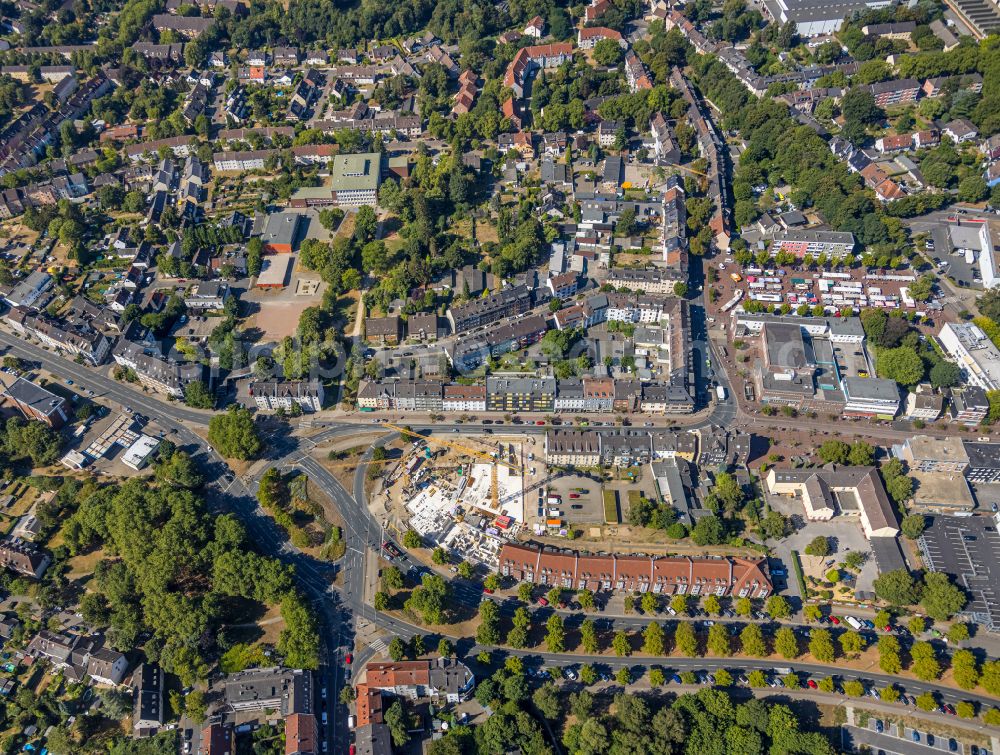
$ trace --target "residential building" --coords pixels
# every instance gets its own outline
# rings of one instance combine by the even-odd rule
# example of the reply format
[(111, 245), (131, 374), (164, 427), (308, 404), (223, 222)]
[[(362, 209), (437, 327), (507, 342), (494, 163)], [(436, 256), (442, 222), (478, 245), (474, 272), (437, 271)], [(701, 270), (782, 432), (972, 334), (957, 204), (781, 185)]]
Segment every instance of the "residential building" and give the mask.
[(402, 380), (395, 383), (395, 408), (401, 411), (415, 411), (438, 412), (443, 411), (443, 384), (439, 382), (422, 380)]
[(201, 732), (198, 755), (235, 755), (235, 733), (231, 724), (221, 723), (212, 723), (205, 727)]
[(925, 383), (917, 386), (916, 390), (907, 393), (904, 415), (907, 419), (928, 422), (932, 422), (940, 418), (944, 405), (944, 397), (933, 389), (930, 384)]
[(855, 245), (855, 236), (849, 232), (822, 231), (798, 229), (789, 229), (777, 234), (772, 242), (771, 249), (772, 254), (782, 251), (790, 252), (801, 258), (807, 254), (815, 256), (822, 254), (838, 258), (853, 252)]
[(800, 498), (808, 520), (828, 521), (836, 514), (850, 517), (859, 516), (866, 538), (895, 537), (899, 531), (893, 506), (883, 485), (877, 469), (873, 467), (840, 467), (829, 465), (820, 469), (803, 469), (771, 468), (765, 477), (769, 495), (788, 495)]
[(439, 334), (440, 324), (440, 318), (434, 313), (417, 313), (409, 317), (406, 322), (407, 330), (407, 337), (411, 339), (417, 339), (421, 341), (436, 341)]
[(532, 298), (530, 290), (524, 284), (504, 289), (497, 293), (449, 308), (446, 315), (454, 334), (461, 334), (478, 327), (491, 324), (500, 320), (522, 314), (530, 310), (532, 305)]
[(322, 381), (318, 380), (299, 381), (278, 380), (250, 381), (247, 385), (247, 400), (244, 405), (252, 403), (259, 411), (276, 411), (280, 409), (290, 413), (296, 405), (306, 413), (318, 412), (323, 408), (324, 392)]
[(608, 275), (607, 283), (619, 290), (626, 290), (648, 294), (664, 294), (673, 295), (675, 285), (681, 278), (680, 274), (676, 271), (659, 268), (636, 269), (628, 268), (613, 268)]
[(978, 386), (970, 385), (951, 389), (949, 399), (949, 412), (951, 420), (970, 426), (978, 424), (984, 420), (989, 412), (989, 402), (984, 389)]
[(47, 659), (55, 668), (62, 670), (67, 679), (74, 681), (82, 681), (89, 676), (94, 682), (107, 685), (117, 685), (121, 683), (128, 668), (128, 661), (125, 655), (103, 645), (103, 638), (85, 637), (75, 634), (60, 634), (42, 629), (30, 642), (24, 652), (30, 657)]
[(416, 700), (427, 698), (455, 704), (470, 698), (475, 686), (475, 676), (467, 666), (456, 659), (440, 658), (439, 659), (382, 663), (369, 663), (367, 667), (367, 687), (400, 697)]
[(164, 724), (166, 703), (164, 692), (164, 674), (160, 666), (147, 662), (140, 665), (133, 674), (132, 684), (134, 695), (134, 703), (132, 720), (133, 732), (136, 737), (154, 736)]
[(520, 411), (545, 412), (554, 410), (556, 383), (555, 378), (507, 378), (487, 377), (487, 410), (512, 413)]
[(364, 319), (365, 338), (368, 343), (384, 345), (396, 345), (402, 340), (402, 320), (397, 314), (383, 317), (368, 317)]
[(447, 384), (443, 388), (442, 410), (448, 412), (486, 412), (486, 386), (480, 385)]
[(315, 714), (293, 713), (284, 718), (285, 730), (285, 755), (317, 755), (320, 751), (321, 734)]
[(183, 296), (185, 305), (191, 310), (222, 310), (230, 293), (230, 288), (228, 282), (221, 280), (211, 280), (209, 281), (197, 281)]
[(766, 598), (773, 591), (766, 558), (750, 559), (735, 557), (657, 557), (604, 554), (594, 555), (567, 550), (558, 550), (538, 545), (507, 544), (502, 547), (499, 559), (500, 575), (544, 586), (562, 587), (566, 589), (632, 593), (707, 595), (759, 598)]
[(54, 429), (60, 427), (69, 420), (65, 404), (65, 399), (28, 380), (18, 377), (10, 385), (6, 385), (3, 394), (12, 401), (27, 419), (36, 420), (43, 422)]
[(44, 344), (60, 353), (78, 355), (91, 365), (98, 365), (104, 362), (109, 352), (110, 342), (103, 334), (97, 331), (87, 322), (80, 320), (55, 320), (41, 314), (35, 315), (22, 308), (13, 308), (6, 315), (8, 324), (21, 335), (36, 338)]
[(882, 108), (915, 101), (921, 90), (921, 84), (913, 79), (893, 79), (886, 81), (879, 82), (866, 86), (874, 97), (877, 105)]
[(624, 50), (628, 45), (619, 31), (605, 27), (590, 27), (584, 26), (578, 30), (577, 44), (580, 49), (592, 49), (600, 40), (615, 40)]
[(51, 562), (51, 556), (33, 544), (17, 538), (4, 537), (0, 539), (0, 566), (20, 575), (36, 579), (40, 579)]
[(312, 673), (307, 670), (270, 667), (248, 670), (228, 675), (225, 686), (225, 701), (235, 712), (274, 710), (283, 717), (296, 713), (309, 714), (314, 712), (313, 700), (315, 695)]
[(189, 383), (202, 381), (203, 375), (203, 366), (197, 362), (178, 363), (147, 352), (141, 344), (122, 339), (116, 345), (113, 351), (113, 359), (120, 365), (134, 372), (142, 385), (154, 391), (178, 398), (183, 398), (185, 389)]

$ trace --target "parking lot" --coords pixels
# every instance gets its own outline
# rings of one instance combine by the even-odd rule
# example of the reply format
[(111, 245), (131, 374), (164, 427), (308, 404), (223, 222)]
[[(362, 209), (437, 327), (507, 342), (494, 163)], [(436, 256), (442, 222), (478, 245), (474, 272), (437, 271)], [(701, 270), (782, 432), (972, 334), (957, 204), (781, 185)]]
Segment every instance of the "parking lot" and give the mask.
[[(989, 755), (989, 750), (973, 745), (968, 746), (952, 737), (938, 736), (922, 730), (903, 726), (872, 717), (864, 728), (856, 726), (844, 725), (842, 732), (844, 750), (858, 752), (866, 745), (874, 752), (884, 752), (888, 755), (933, 755), (942, 753), (957, 753), (961, 755)], [(877, 730), (881, 724), (882, 732)]]
[[(561, 496), (562, 502), (558, 507), (562, 512), (562, 518), (576, 525), (592, 523), (604, 523), (604, 514), (600, 483), (580, 475), (564, 475), (550, 481), (547, 487), (550, 494)], [(572, 498), (573, 494), (580, 497)]]
[(994, 629), (1000, 626), (1000, 535), (993, 517), (963, 517), (935, 516), (929, 518), (929, 523), (919, 542), (924, 561), (930, 570), (943, 572), (953, 577), (972, 597), (965, 611), (972, 613), (976, 621)]

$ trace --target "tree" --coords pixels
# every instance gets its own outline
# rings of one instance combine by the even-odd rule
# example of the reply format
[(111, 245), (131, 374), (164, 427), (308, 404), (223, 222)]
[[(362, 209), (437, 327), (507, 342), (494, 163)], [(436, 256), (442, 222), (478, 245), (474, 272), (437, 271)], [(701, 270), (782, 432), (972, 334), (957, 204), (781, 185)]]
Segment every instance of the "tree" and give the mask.
[(969, 624), (962, 622), (956, 622), (947, 630), (947, 636), (949, 641), (955, 643), (959, 643), (970, 638)]
[(765, 601), (765, 611), (770, 617), (777, 620), (789, 618), (791, 615), (791, 607), (783, 596), (777, 595), (772, 595)]
[(767, 686), (767, 678), (765, 673), (760, 670), (756, 669), (751, 671), (747, 675), (748, 683), (751, 688), (762, 688)]
[(842, 686), (845, 695), (852, 697), (860, 697), (864, 695), (865, 689), (863, 684), (860, 680), (845, 680)]
[(689, 289), (687, 283), (681, 281), (677, 281), (674, 285), (673, 291), (675, 296), (682, 298), (686, 297), (688, 293)]
[(671, 599), (670, 604), (670, 608), (678, 614), (681, 615), (687, 615), (689, 604), (688, 596), (684, 594), (676, 594)]
[(532, 599), (532, 594), (534, 585), (529, 582), (523, 582), (518, 585), (518, 599), (523, 602), (530, 603)]
[(1000, 726), (1000, 709), (993, 707), (983, 713), (983, 719), (984, 723), (990, 726)]
[(976, 708), (974, 703), (967, 701), (959, 701), (954, 706), (957, 717), (963, 719), (971, 719), (975, 717), (976, 712)]
[(724, 540), (725, 536), (725, 529), (721, 519), (713, 515), (699, 518), (695, 526), (691, 531), (691, 536), (694, 543), (700, 546), (721, 544)]
[(885, 673), (892, 674), (898, 674), (902, 668), (902, 664), (900, 658), (900, 647), (898, 639), (894, 636), (890, 635), (884, 635), (879, 638), (877, 646), (879, 654), (879, 666)]
[(818, 684), (818, 688), (823, 692), (832, 693), (836, 689), (836, 685), (835, 680), (831, 677), (825, 677), (819, 680)]
[(393, 744), (397, 747), (401, 748), (406, 744), (409, 738), (408, 730), (409, 728), (406, 714), (401, 700), (397, 698), (388, 708), (384, 713), (383, 720), (388, 727)]
[(583, 610), (593, 610), (595, 606), (594, 593), (588, 589), (582, 589), (577, 592), (577, 601)]
[(850, 450), (849, 444), (842, 441), (836, 440), (829, 440), (821, 444), (817, 451), (817, 453), (824, 463), (846, 464)]
[(467, 561), (464, 560), (457, 565), (457, 572), (460, 577), (464, 579), (472, 579), (474, 572), (474, 567)]
[(805, 546), (804, 551), (807, 555), (821, 557), (826, 557), (830, 552), (830, 547), (828, 537), (820, 535), (816, 537)]
[(707, 649), (714, 655), (722, 657), (729, 657), (732, 653), (729, 634), (724, 624), (717, 623), (710, 626), (707, 641)]
[(493, 573), (487, 575), (483, 582), (484, 589), (495, 592), (501, 588), (501, 583), (502, 581), (500, 575)]
[(930, 642), (915, 642), (910, 650), (912, 662), (910, 669), (918, 679), (925, 681), (933, 681), (940, 677), (941, 667), (933, 647)]
[(854, 655), (860, 652), (864, 646), (864, 640), (857, 631), (849, 630), (841, 634), (839, 638), (839, 642), (845, 655)]
[(798, 657), (799, 653), (799, 648), (798, 641), (793, 631), (790, 627), (784, 626), (779, 628), (775, 634), (775, 651), (784, 658), (789, 660)]
[(926, 526), (926, 520), (923, 514), (911, 514), (904, 517), (901, 521), (900, 528), (904, 536), (911, 540), (915, 540), (920, 537)]
[(446, 565), (449, 561), (449, 557), (447, 551), (441, 547), (436, 547), (432, 552), (432, 560), (435, 565)]
[(928, 712), (934, 711), (938, 709), (938, 705), (933, 692), (927, 691), (916, 697), (916, 704), (919, 709)]
[(942, 388), (953, 387), (959, 384), (961, 377), (961, 372), (959, 367), (955, 363), (944, 361), (940, 361), (931, 368), (929, 375), (932, 386), (936, 388)]
[(835, 657), (835, 652), (831, 634), (829, 630), (817, 628), (810, 631), (809, 648), (810, 654), (818, 661), (822, 663), (832, 663)]
[(765, 657), (768, 653), (767, 647), (760, 625), (751, 623), (746, 626), (741, 630), (740, 637), (740, 645), (743, 653), (752, 657)]
[(548, 720), (553, 721), (559, 718), (562, 712), (562, 699), (556, 685), (551, 681), (547, 681), (534, 691), (532, 697), (532, 701), (537, 710)]
[(735, 601), (734, 608), (735, 613), (740, 616), (747, 617), (751, 615), (753, 610), (752, 604), (749, 598), (741, 597)]
[(597, 679), (597, 673), (592, 665), (588, 664), (585, 664), (580, 667), (579, 675), (582, 683), (589, 686), (595, 683)]
[(720, 615), (722, 608), (717, 596), (710, 594), (703, 599), (703, 608), (709, 615), (716, 616)]
[(255, 457), (263, 447), (252, 417), (248, 409), (234, 405), (226, 413), (214, 415), (209, 421), (208, 440), (222, 456), (246, 461)]
[(580, 630), (581, 640), (581, 644), (585, 652), (589, 654), (594, 654), (598, 652), (599, 648), (599, 642), (596, 630), (596, 626), (594, 621), (590, 619), (585, 619), (581, 624)]
[(972, 651), (965, 649), (958, 649), (952, 654), (951, 663), (952, 674), (956, 684), (963, 689), (968, 690), (974, 689), (978, 683), (979, 679), (979, 673), (977, 661)]
[(924, 362), (914, 349), (908, 345), (895, 348), (881, 350), (877, 352), (876, 370), (879, 376), (892, 380), (904, 386), (914, 386), (923, 379), (925, 370)]
[(693, 627), (689, 621), (682, 621), (677, 624), (674, 636), (675, 645), (682, 654), (688, 657), (695, 657), (699, 654), (698, 643)]
[(666, 681), (664, 672), (661, 667), (652, 667), (649, 672), (649, 680), (650, 686), (654, 689), (664, 685), (665, 681)]
[(906, 568), (901, 568), (884, 573), (875, 579), (873, 584), (875, 593), (880, 599), (897, 606), (905, 606), (915, 604), (920, 597), (920, 587)]
[(819, 621), (823, 614), (819, 606), (812, 604), (806, 604), (803, 609), (804, 618), (808, 621)]
[(381, 578), (383, 587), (388, 590), (395, 590), (402, 589), (404, 585), (404, 581), (402, 573), (398, 567), (394, 566), (389, 566), (382, 570)]
[(632, 683), (633, 679), (631, 671), (629, 667), (625, 666), (625, 667), (620, 668), (616, 674), (616, 682), (624, 687), (625, 687)]
[(403, 546), (409, 549), (417, 548), (422, 546), (422, 540), (420, 536), (416, 531), (411, 529), (412, 530), (407, 530), (403, 537)]
[(403, 640), (398, 637), (394, 637), (390, 642), (388, 646), (388, 653), (390, 658), (395, 662), (401, 661), (406, 656), (406, 646)]
[(854, 466), (871, 466), (874, 460), (874, 450), (873, 446), (863, 441), (856, 441), (851, 444), (848, 456), (848, 462)]
[(627, 635), (624, 630), (619, 630), (615, 632), (612, 643), (612, 647), (617, 657), (624, 657), (631, 654), (631, 646)]
[(618, 41), (613, 39), (601, 39), (594, 45), (593, 52), (594, 60), (599, 64), (603, 66), (613, 66), (618, 64), (621, 60), (624, 53)]
[(663, 655), (665, 650), (664, 633), (662, 628), (658, 622), (651, 621), (647, 626), (644, 632), (643, 652), (649, 655), (658, 656)]
[(477, 629), (476, 638), (478, 644), (486, 646), (495, 645), (499, 644), (500, 638), (500, 611), (498, 606), (493, 600), (486, 600), (481, 603), (479, 608), (480, 624)]
[(185, 385), (184, 392), (184, 400), (187, 405), (195, 408), (210, 409), (214, 407), (214, 397), (203, 381), (194, 381)]
[(948, 575), (942, 572), (927, 572), (924, 577), (924, 584), (920, 599), (920, 603), (927, 615), (931, 618), (938, 621), (946, 621), (964, 608), (967, 602), (967, 596), (960, 588), (950, 582)]
[(658, 608), (658, 596), (652, 592), (646, 591), (648, 592), (643, 593), (641, 600), (641, 607), (644, 614), (655, 614)]
[(384, 612), (384, 611), (388, 610), (390, 603), (390, 598), (389, 594), (383, 591), (379, 591), (375, 593), (373, 600), (373, 606), (376, 611)]
[(547, 632), (545, 642), (549, 653), (560, 653), (564, 651), (565, 647), (565, 632), (562, 618), (557, 614), (553, 614), (549, 618), (546, 624)]

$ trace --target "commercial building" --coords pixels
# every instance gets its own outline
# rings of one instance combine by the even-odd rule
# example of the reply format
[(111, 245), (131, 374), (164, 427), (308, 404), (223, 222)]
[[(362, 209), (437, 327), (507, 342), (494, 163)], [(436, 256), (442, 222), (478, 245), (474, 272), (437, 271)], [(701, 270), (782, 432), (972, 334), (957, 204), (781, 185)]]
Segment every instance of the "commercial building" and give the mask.
[(899, 386), (894, 380), (872, 377), (845, 377), (841, 384), (845, 400), (843, 414), (847, 416), (879, 417), (891, 419), (898, 413), (900, 404)]
[(964, 446), (968, 460), (968, 465), (965, 471), (966, 478), (972, 483), (990, 483), (1000, 481), (1000, 443), (994, 443), (974, 441), (965, 441)]
[(909, 504), (909, 510), (919, 513), (943, 513), (972, 512), (977, 504), (966, 480), (961, 473), (951, 472), (932, 472), (910, 471), (909, 473), (915, 482), (913, 494)]
[(906, 399), (904, 414), (907, 419), (932, 422), (940, 418), (944, 405), (944, 396), (933, 389), (930, 384), (919, 384), (915, 390), (908, 393)]
[(805, 37), (813, 37), (837, 32), (845, 18), (871, 9), (887, 7), (893, 3), (889, 0), (765, 0), (761, 6), (765, 16), (779, 24), (793, 22), (799, 35)]
[(361, 153), (363, 154), (336, 155), (330, 163), (330, 182), (328, 187), (329, 203), (341, 207), (358, 207), (362, 205), (376, 206), (378, 189), (381, 178), (381, 153)]
[(951, 359), (958, 364), (962, 371), (964, 380), (987, 391), (1000, 389), (1000, 352), (985, 333), (975, 323), (945, 323), (938, 336), (939, 342)]
[(10, 292), (4, 296), (4, 300), (12, 307), (22, 307), (30, 310), (44, 293), (50, 289), (53, 283), (52, 276), (44, 271), (34, 271), (24, 279), (18, 282)]
[(949, 412), (951, 420), (970, 426), (979, 424), (989, 413), (989, 402), (984, 389), (978, 386), (969, 385), (959, 388), (952, 388), (949, 397)]
[(772, 495), (787, 495), (799, 497), (803, 504), (807, 518), (811, 520), (828, 521), (836, 514), (852, 517), (859, 517), (866, 537), (870, 539), (880, 537), (895, 537), (899, 531), (894, 510), (875, 467), (841, 467), (830, 465), (820, 469), (770, 469), (766, 478), (768, 493)]
[(733, 557), (664, 557), (632, 556), (612, 554), (594, 555), (567, 550), (557, 550), (537, 545), (505, 544), (500, 551), (499, 570), (501, 575), (536, 584), (576, 590), (623, 592), (651, 592), (655, 594), (706, 595), (765, 598), (773, 591), (766, 558), (752, 559)]
[(122, 457), (122, 462), (127, 466), (137, 471), (145, 467), (148, 463), (152, 455), (160, 447), (160, 440), (145, 434), (141, 434), (137, 440), (128, 447)]
[(943, 438), (936, 438), (926, 435), (917, 435), (906, 439), (903, 443), (892, 447), (893, 454), (906, 463), (910, 471), (953, 473), (963, 474), (969, 468), (969, 457), (961, 439), (955, 436), (947, 436)]
[(632, 428), (622, 428), (615, 430), (551, 430), (546, 432), (544, 443), (545, 463), (555, 466), (591, 467), (600, 465), (615, 466), (641, 465), (654, 461), (677, 457), (693, 462), (697, 456), (698, 446), (697, 436), (692, 433)]
[(28, 380), (18, 377), (13, 383), (5, 387), (3, 395), (11, 399), (26, 418), (43, 422), (53, 428), (58, 428), (68, 421), (68, 416), (65, 405), (65, 399)]

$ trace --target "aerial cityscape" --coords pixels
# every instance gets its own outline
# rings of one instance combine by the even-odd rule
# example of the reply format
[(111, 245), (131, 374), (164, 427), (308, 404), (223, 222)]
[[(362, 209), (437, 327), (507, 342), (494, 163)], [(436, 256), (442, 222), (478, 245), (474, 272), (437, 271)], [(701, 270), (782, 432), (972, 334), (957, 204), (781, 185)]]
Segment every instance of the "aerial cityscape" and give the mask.
[(326, 2), (310, 0), (0, 0), (0, 753), (43, 755), (871, 755), (1000, 754), (1000, 429), (1000, 223), (1000, 4), (995, 0), (441, 0)]

